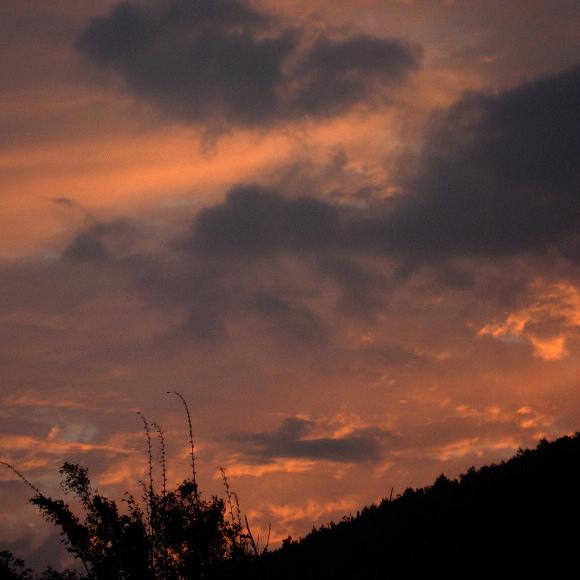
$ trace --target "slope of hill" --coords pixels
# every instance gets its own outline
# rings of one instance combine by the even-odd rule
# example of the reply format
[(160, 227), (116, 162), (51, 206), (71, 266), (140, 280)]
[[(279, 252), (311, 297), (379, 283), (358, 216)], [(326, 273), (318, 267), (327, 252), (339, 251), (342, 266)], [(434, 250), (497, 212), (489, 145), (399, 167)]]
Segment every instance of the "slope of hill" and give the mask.
[(418, 578), (439, 575), (449, 578), (539, 578), (576, 577), (580, 544), (580, 432), (572, 437), (564, 437), (551, 443), (543, 439), (534, 450), (521, 450), (509, 461), (476, 470), (472, 468), (457, 480), (450, 480), (441, 475), (432, 486), (415, 490), (409, 489), (391, 501), (386, 500), (336, 524), (332, 523), (312, 532), (300, 541), (286, 541), (281, 549), (261, 557), (262, 576), (272, 580), (309, 579), (341, 579)]

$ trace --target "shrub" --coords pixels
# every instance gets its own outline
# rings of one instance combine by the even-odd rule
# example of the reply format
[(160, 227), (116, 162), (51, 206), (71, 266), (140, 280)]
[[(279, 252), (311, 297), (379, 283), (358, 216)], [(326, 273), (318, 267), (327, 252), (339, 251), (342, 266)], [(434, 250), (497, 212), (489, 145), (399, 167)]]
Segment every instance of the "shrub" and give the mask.
[[(147, 443), (149, 481), (143, 484), (142, 502), (127, 492), (124, 502), (128, 508), (122, 512), (115, 501), (107, 498), (92, 486), (87, 468), (75, 463), (65, 462), (60, 469), (62, 487), (65, 493), (72, 495), (81, 503), (82, 517), (77, 516), (65, 501), (45, 496), (15, 468), (3, 462), (34, 490), (35, 494), (30, 501), (37, 506), (45, 518), (60, 528), (66, 550), (82, 563), (88, 580), (185, 580), (235, 578), (243, 578), (250, 558), (250, 548), (254, 545), (250, 532), (244, 534), (237, 495), (231, 491), (225, 472), (221, 469), (226, 492), (226, 500), (215, 496), (205, 499), (201, 497), (196, 480), (194, 447), (190, 413), (186, 402), (180, 393), (174, 392), (184, 405), (187, 415), (191, 448), (191, 475), (173, 489), (167, 489), (164, 433), (156, 423), (149, 424), (143, 415), (139, 413), (144, 425)], [(160, 491), (154, 487), (151, 426), (156, 430), (160, 442), (162, 478)], [(19, 560), (10, 560), (8, 552), (5, 561), (0, 561), (14, 575), (6, 578), (31, 579), (30, 571), (21, 569), (24, 564)], [(75, 575), (63, 576), (49, 569), (41, 578), (75, 578)]]

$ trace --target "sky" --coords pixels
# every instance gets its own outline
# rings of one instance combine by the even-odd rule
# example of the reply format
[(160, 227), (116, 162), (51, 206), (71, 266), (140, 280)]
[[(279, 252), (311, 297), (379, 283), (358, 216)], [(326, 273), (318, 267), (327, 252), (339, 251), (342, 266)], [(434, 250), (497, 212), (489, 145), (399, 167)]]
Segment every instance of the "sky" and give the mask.
[[(138, 411), (164, 429), (172, 485), (188, 475), (188, 431), (185, 411), (171, 391), (181, 392), (191, 407), (199, 486), (208, 494), (223, 494), (218, 467), (223, 466), (252, 526), (264, 538), (271, 522), (271, 546), (408, 488), (429, 485), (441, 472), (454, 479), (467, 469), (507, 459), (519, 449), (580, 430), (580, 5), (577, 0), (333, 0), (132, 0), (127, 2), (4, 0), (0, 14), (0, 459), (13, 465), (46, 494), (61, 498), (58, 469), (65, 460), (83, 463), (101, 492), (120, 501), (146, 474), (146, 443)], [(9, 469), (0, 470), (0, 544), (36, 567), (69, 565), (56, 532), (27, 502), (31, 492)]]

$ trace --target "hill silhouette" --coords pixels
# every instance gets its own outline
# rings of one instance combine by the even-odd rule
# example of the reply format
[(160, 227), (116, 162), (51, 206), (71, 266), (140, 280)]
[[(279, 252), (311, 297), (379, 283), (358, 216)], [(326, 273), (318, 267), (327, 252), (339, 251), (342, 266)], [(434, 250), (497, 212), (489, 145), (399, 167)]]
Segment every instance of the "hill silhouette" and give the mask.
[(534, 450), (520, 450), (508, 461), (476, 469), (472, 468), (454, 481), (442, 475), (430, 486), (419, 489), (407, 489), (403, 494), (362, 510), (354, 517), (348, 517), (315, 530), (299, 541), (286, 540), (282, 548), (261, 558), (262, 576), (274, 580), (306, 579), (335, 580), (422, 578), (437, 576), (449, 578), (539, 578), (572, 577), (577, 573), (580, 515), (580, 433), (564, 437), (550, 443), (543, 439)]
[[(534, 450), (519, 450), (513, 459), (478, 469), (472, 468), (453, 481), (442, 475), (429, 487), (405, 490), (403, 494), (366, 508), (355, 514), (316, 529), (298, 542), (288, 538), (280, 549), (259, 555), (248, 528), (245, 535), (240, 524), (228, 524), (224, 519), (227, 502), (232, 515), (232, 496), (224, 474), (228, 502), (215, 498), (201, 500), (194, 480), (187, 480), (175, 489), (156, 494), (151, 486), (146, 492), (149, 520), (133, 503), (129, 515), (119, 515), (114, 501), (107, 500), (91, 487), (86, 468), (66, 463), (60, 471), (66, 476), (66, 486), (84, 498), (88, 518), (82, 523), (62, 501), (45, 497), (17, 471), (11, 468), (38, 493), (32, 500), (62, 530), (68, 550), (90, 564), (85, 573), (47, 569), (38, 577), (8, 551), (0, 551), (0, 580), (188, 580), (198, 578), (221, 580), (360, 580), (434, 578), (575, 578), (580, 535), (580, 433), (550, 442), (542, 439)], [(134, 538), (140, 538), (144, 546), (141, 551)]]

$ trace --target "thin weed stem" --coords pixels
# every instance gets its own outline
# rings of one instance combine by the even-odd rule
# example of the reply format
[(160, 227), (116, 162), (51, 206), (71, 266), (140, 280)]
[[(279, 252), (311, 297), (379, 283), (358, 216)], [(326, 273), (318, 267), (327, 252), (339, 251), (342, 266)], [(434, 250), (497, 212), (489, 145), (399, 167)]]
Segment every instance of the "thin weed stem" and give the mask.
[(188, 405), (185, 399), (181, 393), (177, 391), (172, 391), (167, 394), (173, 394), (177, 396), (181, 401), (184, 407), (186, 412), (189, 430), (190, 445), (191, 451), (190, 450), (192, 473), (192, 479), (194, 490), (194, 499), (198, 510), (199, 508), (199, 494), (197, 485), (196, 481), (195, 458), (194, 449), (193, 432), (192, 425), (191, 416)]
[(25, 483), (40, 497), (45, 497), (34, 484), (31, 483), (20, 471), (10, 464), (4, 461), (0, 461), (0, 464), (8, 468), (14, 473)]
[[(144, 415), (140, 411), (136, 411), (143, 423), (146, 436), (147, 444), (148, 467), (149, 471), (149, 479), (148, 498), (146, 502), (149, 524), (149, 536), (153, 539), (153, 533), (157, 516), (155, 507), (153, 483), (153, 469), (152, 446), (150, 428), (149, 424)], [(154, 551), (151, 543), (150, 558), (150, 563), (151, 569), (154, 569)], [(143, 484), (146, 498), (147, 496), (147, 490), (145, 484)]]
[(218, 468), (221, 474), (224, 487), (226, 491), (227, 502), (228, 504), (230, 516), (231, 516), (232, 524), (236, 524), (233, 508), (233, 500), (232, 502), (233, 494), (231, 491), (228, 479), (224, 467), (221, 466)]
[(166, 497), (167, 474), (166, 465), (166, 453), (165, 440), (163, 432), (159, 425), (154, 422), (150, 425), (157, 430), (159, 438), (160, 444), (160, 463), (162, 471), (162, 495), (164, 502)]
[(136, 412), (140, 417), (143, 423), (146, 435), (147, 445), (148, 464), (149, 474), (149, 500), (152, 505), (154, 493), (153, 486), (153, 469), (152, 446), (150, 428), (149, 424), (146, 419), (144, 415), (139, 411)]
[(168, 548), (166, 534), (167, 516), (166, 501), (167, 497), (166, 490), (167, 477), (166, 473), (166, 452), (164, 435), (162, 430), (158, 424), (154, 422), (152, 425), (158, 432), (160, 444), (160, 460), (162, 471), (162, 501), (160, 519), (161, 540), (163, 552), (163, 569), (164, 579), (166, 579), (168, 575)]

